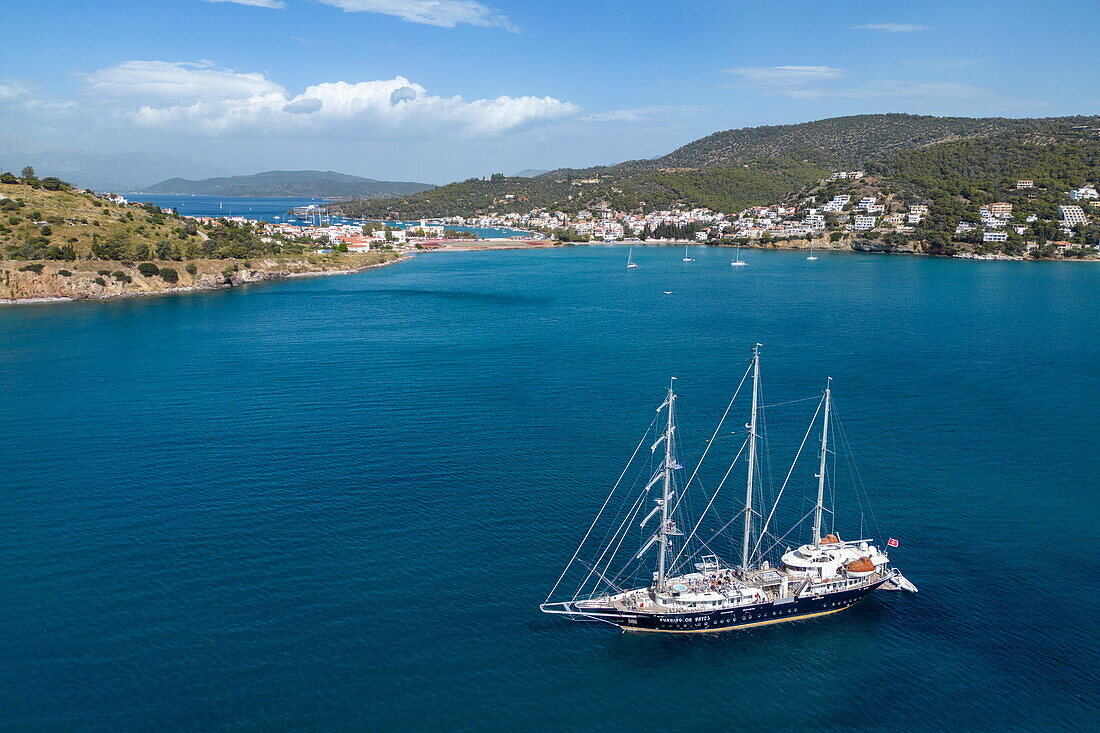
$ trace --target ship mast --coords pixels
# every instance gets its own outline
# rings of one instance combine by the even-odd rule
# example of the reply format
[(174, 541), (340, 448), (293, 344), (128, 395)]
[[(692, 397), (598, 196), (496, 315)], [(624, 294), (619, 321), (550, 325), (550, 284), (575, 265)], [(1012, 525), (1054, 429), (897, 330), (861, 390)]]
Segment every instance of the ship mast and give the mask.
[(673, 408), (675, 397), (672, 386), (670, 381), (667, 400), (667, 413), (666, 430), (664, 435), (665, 455), (662, 467), (662, 498), (660, 504), (659, 548), (657, 578), (657, 587), (660, 588), (666, 578), (666, 557), (668, 542), (669, 527), (668, 504), (670, 499), (671, 473), (675, 466), (673, 457), (672, 438), (674, 428), (673, 419)]
[(752, 368), (753, 372), (753, 384), (750, 423), (746, 426), (749, 430), (748, 461), (742, 544), (741, 572), (747, 572), (749, 564), (749, 550), (751, 529), (754, 480), (754, 474), (756, 459), (757, 418), (758, 406), (759, 384), (759, 353), (760, 343), (753, 346)]
[(818, 480), (818, 486), (813, 527), (813, 544), (818, 545), (821, 540), (821, 530), (823, 510), (824, 491), (826, 475), (826, 466), (828, 443), (829, 416), (831, 395), (831, 376), (828, 380), (824, 396), (823, 423), (821, 441), (819, 468), (817, 476)]

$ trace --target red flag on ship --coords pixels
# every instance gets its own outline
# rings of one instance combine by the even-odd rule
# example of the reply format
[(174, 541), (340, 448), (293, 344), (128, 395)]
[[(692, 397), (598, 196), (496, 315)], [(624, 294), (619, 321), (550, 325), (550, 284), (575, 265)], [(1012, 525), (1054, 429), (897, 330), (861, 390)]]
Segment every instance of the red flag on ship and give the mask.
[(889, 538), (886, 544), (890, 547), (898, 547), (899, 545), (899, 541), (893, 538)]

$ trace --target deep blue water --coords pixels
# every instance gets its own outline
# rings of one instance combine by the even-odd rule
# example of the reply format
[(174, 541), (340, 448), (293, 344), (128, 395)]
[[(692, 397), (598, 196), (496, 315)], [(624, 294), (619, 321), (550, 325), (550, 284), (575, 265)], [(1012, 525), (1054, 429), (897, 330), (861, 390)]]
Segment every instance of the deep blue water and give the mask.
[[(129, 194), (128, 199), (135, 202), (150, 202), (165, 208), (175, 208), (181, 215), (196, 216), (239, 216), (256, 221), (295, 223), (294, 219), (286, 214), (294, 208), (333, 203), (330, 199), (304, 198), (204, 196), (151, 194)], [(472, 227), (447, 225), (446, 229), (454, 231), (470, 231), (482, 238), (498, 238), (529, 235), (528, 231), (499, 227)], [(419, 226), (418, 222), (387, 221), (386, 223), (398, 228), (406, 228)], [(325, 222), (340, 223), (352, 223), (356, 220), (335, 216)]]
[[(0, 604), (0, 719), (8, 729), (259, 729), (650, 730), (1088, 730), (1100, 701), (1099, 604), (1093, 576), (1100, 489), (1100, 268), (1080, 263), (1005, 263), (826, 253), (815, 264), (792, 252), (742, 252), (750, 267), (730, 268), (731, 251), (699, 247), (688, 264), (678, 248), (636, 247), (639, 269), (627, 272), (623, 247), (428, 255), (359, 275), (286, 281), (211, 293), (103, 303), (29, 305), (0, 309), (0, 553), (5, 571)], [(715, 635), (623, 635), (602, 627), (557, 621), (536, 611), (652, 416), (669, 376), (678, 376), (683, 446), (698, 449), (740, 377), (753, 341), (763, 342), (765, 400), (771, 404), (816, 393), (829, 374), (883, 534), (902, 540), (892, 558), (921, 589), (920, 595), (878, 594), (852, 610), (820, 619)], [(775, 442), (777, 467), (795, 446)], [(781, 436), (783, 407), (768, 413)]]

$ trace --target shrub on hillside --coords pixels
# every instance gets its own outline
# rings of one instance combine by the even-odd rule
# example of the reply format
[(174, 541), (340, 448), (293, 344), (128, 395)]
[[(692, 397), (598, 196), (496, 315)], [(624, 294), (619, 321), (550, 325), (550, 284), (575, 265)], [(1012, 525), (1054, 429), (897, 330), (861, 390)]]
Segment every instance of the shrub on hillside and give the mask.
[(94, 280), (95, 283), (100, 286), (106, 286), (106, 282), (103, 277), (96, 277)]
[(178, 282), (178, 273), (173, 267), (164, 267), (159, 270), (160, 275), (167, 283), (174, 283)]
[(41, 274), (43, 269), (44, 265), (40, 263), (33, 264), (29, 264), (21, 267), (20, 266), (19, 271), (30, 272), (37, 274)]
[(65, 269), (60, 269), (57, 274), (62, 277), (70, 277), (73, 275), (72, 274), (69, 270)]
[(117, 270), (112, 273), (112, 277), (116, 280), (120, 282), (128, 283), (132, 282), (132, 277), (126, 273), (120, 270)]
[(160, 268), (153, 263), (149, 262), (139, 264), (138, 270), (144, 277), (151, 277), (160, 273)]
[(188, 263), (185, 268), (188, 273), (193, 276), (197, 274), (198, 268), (194, 263)]

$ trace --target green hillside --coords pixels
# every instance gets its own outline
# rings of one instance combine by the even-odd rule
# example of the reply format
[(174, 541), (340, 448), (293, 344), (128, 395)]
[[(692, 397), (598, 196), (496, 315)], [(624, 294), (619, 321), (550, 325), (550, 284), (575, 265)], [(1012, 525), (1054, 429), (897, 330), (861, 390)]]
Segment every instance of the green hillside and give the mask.
[(935, 117), (904, 114), (869, 114), (826, 119), (798, 124), (735, 129), (717, 132), (688, 144), (654, 161), (634, 161), (630, 165), (641, 167), (703, 167), (735, 164), (763, 158), (790, 157), (833, 168), (857, 168), (897, 151), (915, 149), (933, 144), (1036, 126), (1040, 121), (997, 118)]
[(336, 207), (351, 215), (372, 218), (419, 218), (456, 215), (467, 216), (488, 213), (526, 212), (538, 207), (572, 213), (604, 203), (619, 211), (648, 211), (664, 209), (676, 204), (706, 206), (715, 210), (733, 211), (753, 205), (767, 203), (826, 174), (825, 169), (807, 163), (790, 160), (767, 160), (741, 166), (677, 171), (618, 168), (592, 169), (584, 172), (552, 173), (530, 178), (495, 176), (488, 180), (472, 179), (439, 187), (423, 193), (390, 199), (347, 202)]
[(675, 205), (702, 206), (729, 213), (786, 198), (823, 177), (832, 169), (865, 169), (913, 197), (931, 199), (939, 189), (968, 200), (971, 190), (995, 189), (1011, 177), (1033, 177), (1052, 189), (1094, 180), (1097, 117), (1030, 119), (935, 117), (900, 114), (878, 114), (835, 118), (799, 124), (730, 130), (709, 135), (656, 160), (630, 161), (609, 167), (555, 170), (532, 178), (495, 175), (489, 179), (471, 179), (412, 195), (344, 203), (339, 209), (357, 216), (410, 218), (519, 212), (542, 208), (572, 213), (604, 203), (619, 211), (650, 211)]
[(943, 143), (918, 150), (898, 153), (870, 166), (871, 170), (895, 180), (906, 182), (926, 191), (939, 190), (972, 198), (981, 198), (983, 194), (996, 197), (1020, 179), (1033, 179), (1040, 190), (1063, 191), (1100, 180), (1100, 121), (1095, 125), (1050, 125), (1038, 131), (1004, 133), (985, 138)]

